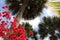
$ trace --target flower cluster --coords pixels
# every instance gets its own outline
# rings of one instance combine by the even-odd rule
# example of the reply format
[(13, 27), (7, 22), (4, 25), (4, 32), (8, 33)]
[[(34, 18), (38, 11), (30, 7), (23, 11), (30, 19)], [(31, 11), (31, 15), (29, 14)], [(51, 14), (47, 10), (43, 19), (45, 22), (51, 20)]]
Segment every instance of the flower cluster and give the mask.
[[(20, 24), (18, 29), (17, 25), (16, 27), (16, 20), (12, 22), (11, 22), (13, 34), (10, 34), (9, 37), (10, 39), (17, 40), (27, 40), (26, 32), (23, 26), (23, 25)], [(15, 17), (14, 19), (16, 19)], [(11, 35), (12, 35), (12, 36), (11, 37)]]
[(20, 25), (20, 28), (14, 27), (12, 29), (12, 34), (9, 34), (8, 37), (9, 39), (14, 40), (27, 40), (26, 32), (23, 26)]
[(31, 29), (29, 32), (30, 35), (33, 35), (33, 31)]
[[(8, 21), (3, 20), (4, 17), (5, 19), (6, 18), (10, 20), (11, 20), (10, 12), (6, 11), (5, 11), (1, 13), (0, 13), (0, 37), (4, 38), (8, 38), (8, 40), (27, 40), (26, 31), (23, 25), (20, 24), (19, 27), (17, 27), (16, 22), (17, 22), (17, 18), (15, 17), (12, 18), (14, 19), (13, 22), (10, 22), (11, 26), (11, 28), (7, 28), (4, 26), (8, 25)], [(3, 9), (8, 8), (8, 6), (4, 6), (2, 7)], [(3, 17), (2, 19), (1, 17)]]
[(4, 9), (9, 8), (9, 6), (7, 5), (1, 7)]
[(6, 25), (4, 21), (2, 21), (2, 23), (0, 25), (0, 37), (4, 37), (3, 38), (7, 35), (4, 33), (10, 33), (10, 29), (8, 28), (3, 27)]
[[(1, 14), (0, 12), (0, 37), (5, 38), (8, 32), (9, 33), (10, 33), (10, 29), (9, 28), (5, 28), (5, 26), (9, 23), (7, 21), (3, 20), (4, 16), (6, 19), (8, 16), (8, 20), (10, 17), (10, 13), (6, 12), (2, 12)], [(6, 18), (6, 16), (7, 16), (7, 17)]]
[(2, 16), (7, 18), (10, 19), (10, 12), (5, 12), (7, 11), (1, 13), (4, 15)]

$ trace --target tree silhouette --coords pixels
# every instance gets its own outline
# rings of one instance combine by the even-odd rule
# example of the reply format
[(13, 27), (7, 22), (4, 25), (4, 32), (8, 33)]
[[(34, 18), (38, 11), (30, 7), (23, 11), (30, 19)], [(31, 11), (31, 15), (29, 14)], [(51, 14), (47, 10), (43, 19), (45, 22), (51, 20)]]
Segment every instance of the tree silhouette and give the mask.
[[(50, 40), (57, 40), (57, 36), (55, 35), (55, 30), (60, 30), (60, 18), (57, 17), (53, 17), (53, 18), (48, 17), (47, 18), (45, 17), (43, 18), (43, 22), (39, 24), (39, 33), (41, 36), (40, 37), (42, 37), (42, 39), (44, 39), (44, 37), (46, 37), (48, 33), (51, 35)], [(57, 34), (60, 35), (60, 34)], [(59, 36), (58, 37), (59, 37)]]
[(21, 18), (23, 18), (27, 20), (33, 19), (37, 16), (41, 14), (39, 13), (43, 11), (42, 10), (45, 5), (44, 4), (48, 1), (46, 0), (6, 0), (6, 2), (9, 6), (9, 8), (13, 13), (11, 14), (17, 14), (17, 20), (18, 18), (17, 25), (19, 25), (19, 22)]

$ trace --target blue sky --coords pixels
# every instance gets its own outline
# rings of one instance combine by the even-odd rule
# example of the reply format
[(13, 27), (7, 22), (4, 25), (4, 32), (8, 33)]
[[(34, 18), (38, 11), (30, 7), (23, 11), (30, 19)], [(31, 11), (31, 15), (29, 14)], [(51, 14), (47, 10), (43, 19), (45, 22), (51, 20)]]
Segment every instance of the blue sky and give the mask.
[(3, 11), (2, 6), (6, 4), (5, 3), (4, 1), (6, 0), (0, 0), (0, 11)]

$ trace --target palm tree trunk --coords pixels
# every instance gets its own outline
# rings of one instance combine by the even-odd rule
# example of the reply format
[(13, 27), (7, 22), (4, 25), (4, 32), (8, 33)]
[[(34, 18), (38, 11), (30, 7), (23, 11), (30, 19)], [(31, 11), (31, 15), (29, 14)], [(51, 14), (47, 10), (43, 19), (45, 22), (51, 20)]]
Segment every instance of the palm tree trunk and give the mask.
[(19, 23), (22, 17), (26, 7), (27, 7), (29, 0), (24, 0), (24, 2), (23, 2), (21, 7), (18, 13), (17, 18), (17, 26), (19, 26)]

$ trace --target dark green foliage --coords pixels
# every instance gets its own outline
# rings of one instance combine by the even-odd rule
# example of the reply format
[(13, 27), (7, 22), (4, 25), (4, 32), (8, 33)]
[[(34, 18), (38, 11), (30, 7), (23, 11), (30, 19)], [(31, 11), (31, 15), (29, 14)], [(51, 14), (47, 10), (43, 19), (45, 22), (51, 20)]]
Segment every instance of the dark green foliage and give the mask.
[(27, 36), (30, 37), (31, 36), (29, 32), (31, 29), (33, 32), (32, 26), (28, 23), (23, 23), (24, 26), (27, 33)]
[(33, 31), (34, 33), (33, 37), (31, 38), (35, 38), (33, 39), (38, 40), (36, 34), (37, 36), (37, 32)]
[[(22, 24), (24, 27), (25, 28), (27, 37), (31, 37), (33, 39), (37, 40), (36, 34), (38, 33), (34, 31), (32, 27), (32, 25), (31, 25), (27, 22)], [(33, 34), (34, 35), (30, 35), (29, 31), (32, 30)], [(19, 26), (18, 28), (20, 28)], [(12, 28), (12, 27), (11, 26), (11, 28)], [(28, 40), (28, 39), (27, 38), (27, 40)]]
[[(29, 23), (23, 23), (24, 26), (27, 33), (27, 36), (32, 38), (33, 39), (37, 40), (37, 36), (36, 38), (37, 32), (34, 31), (32, 27)], [(29, 31), (32, 30), (33, 31), (33, 35), (30, 35)]]
[[(23, 14), (23, 18), (26, 19), (33, 19), (37, 16), (41, 14), (39, 13), (43, 11), (42, 10), (45, 5), (43, 4), (45, 4), (47, 0), (29, 0), (27, 7), (26, 6), (25, 10)], [(22, 4), (24, 0), (19, 0), (21, 1), (15, 0), (6, 0), (6, 3), (9, 4), (9, 9), (12, 10), (13, 14), (19, 13), (18, 12), (21, 7), (20, 3), (21, 4)]]
[(58, 36), (59, 39), (60, 37), (60, 33), (56, 35)]
[(57, 37), (58, 36), (52, 36), (51, 35), (50, 40), (58, 40)]
[[(39, 34), (40, 34), (42, 38), (46, 37), (48, 33), (52, 35), (50, 38), (51, 38), (51, 40), (54, 40), (52, 39), (56, 40), (57, 40), (57, 37), (53, 34), (55, 34), (55, 30), (60, 29), (60, 18), (56, 17), (51, 18), (49, 17), (46, 18), (45, 16), (43, 19), (43, 22), (39, 24)], [(55, 37), (56, 37), (56, 38), (55, 39)]]
[(40, 36), (40, 38), (41, 36), (43, 40), (44, 38), (45, 37), (47, 36), (47, 30), (45, 29), (40, 28), (39, 32)]
[(55, 35), (59, 36), (57, 37), (60, 38), (60, 29), (58, 29), (58, 31), (59, 33)]
[(9, 11), (10, 9), (13, 13), (14, 16), (19, 10), (20, 7), (22, 7), (18, 4), (22, 3), (17, 0), (6, 0), (6, 2), (9, 6)]

